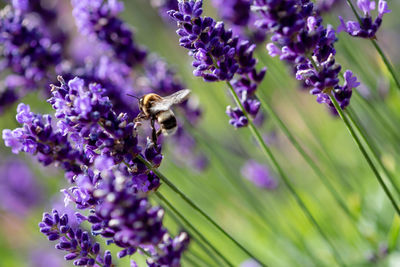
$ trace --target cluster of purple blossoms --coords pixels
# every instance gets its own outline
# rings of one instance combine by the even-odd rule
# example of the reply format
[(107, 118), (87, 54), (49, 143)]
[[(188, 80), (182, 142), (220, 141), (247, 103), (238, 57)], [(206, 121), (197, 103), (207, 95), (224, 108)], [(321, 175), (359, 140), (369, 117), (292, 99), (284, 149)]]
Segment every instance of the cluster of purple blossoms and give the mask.
[(339, 15), (340, 22), (341, 22), (338, 28), (338, 32), (342, 31), (346, 32), (352, 36), (357, 37), (373, 39), (376, 38), (376, 33), (381, 25), (383, 16), (385, 13), (389, 13), (392, 11), (388, 9), (387, 2), (383, 0), (379, 0), (378, 5), (378, 15), (374, 21), (372, 20), (371, 13), (372, 10), (375, 10), (376, 2), (373, 0), (358, 0), (357, 3), (359, 9), (363, 12), (364, 16), (360, 18), (359, 22), (353, 21), (349, 21), (345, 22), (343, 18)]
[(254, 10), (258, 11), (262, 17), (257, 23), (258, 26), (271, 33), (271, 39), (272, 43), (267, 44), (267, 48), (271, 56), (280, 56), (280, 59), (285, 61), (292, 65), (295, 70), (297, 79), (302, 80), (307, 87), (311, 88), (310, 93), (317, 96), (317, 102), (322, 103), (326, 103), (330, 108), (332, 112), (336, 112), (330, 97), (332, 93), (342, 108), (344, 108), (349, 104), (352, 93), (352, 89), (359, 85), (351, 71), (347, 70), (344, 75), (345, 81), (343, 85), (339, 85), (339, 74), (341, 70), (341, 66), (335, 62), (335, 56), (336, 52), (334, 45), (337, 39), (333, 27), (329, 25), (325, 28), (322, 24), (322, 18), (312, 2), (308, 0), (279, 0), (273, 1), (259, 0), (255, 0), (254, 5)]
[[(143, 95), (147, 93), (156, 93), (162, 96), (168, 95), (185, 88), (181, 81), (176, 77), (175, 73), (162, 59), (155, 55), (146, 56), (146, 52), (134, 43), (133, 33), (131, 29), (121, 20), (116, 16), (123, 10), (123, 4), (118, 1), (101, 1), (72, 1), (74, 8), (74, 14), (78, 27), (84, 35), (87, 35), (106, 45), (114, 56), (108, 57), (103, 55), (100, 62), (84, 66), (79, 68), (73, 67), (65, 72), (69, 78), (76, 76), (82, 77), (86, 82), (91, 83), (95, 82), (100, 84), (107, 89), (106, 95), (110, 98), (114, 106), (117, 107), (119, 112), (126, 112), (131, 119), (137, 115), (137, 109), (132, 109), (132, 99), (125, 95), (134, 91), (137, 96)], [(201, 116), (201, 111), (198, 104), (191, 100), (178, 105), (183, 112), (187, 122), (194, 125), (198, 122)], [(178, 140), (185, 140), (190, 139), (188, 132), (181, 129), (185, 127), (191, 127), (186, 124), (178, 125), (181, 130), (179, 135), (172, 137), (173, 147), (180, 151), (179, 147), (188, 145)], [(200, 153), (192, 145), (191, 153), (188, 154), (188, 163), (204, 162), (204, 156)], [(134, 73), (134, 78), (130, 77), (131, 68), (140, 65), (142, 73)], [(131, 55), (134, 58), (129, 58), (125, 55)], [(134, 84), (134, 88), (129, 87), (130, 84)], [(201, 165), (195, 164), (196, 169)], [(116, 78), (111, 79), (112, 75)], [(123, 44), (123, 48), (119, 46)]]
[[(266, 68), (257, 73), (255, 66), (257, 61), (253, 56), (254, 49), (256, 48), (255, 44), (251, 44), (248, 40), (241, 40), (238, 36), (234, 36), (231, 30), (226, 30), (223, 22), (217, 22), (210, 17), (201, 17), (203, 12), (202, 5), (202, 0), (186, 0), (178, 2), (179, 11), (172, 10), (167, 13), (177, 22), (179, 28), (176, 33), (180, 36), (180, 45), (190, 50), (189, 54), (193, 56), (194, 60), (192, 64), (195, 68), (194, 75), (202, 77), (206, 82), (225, 81), (230, 82), (238, 94), (243, 105), (248, 113), (253, 117), (257, 114), (260, 105), (254, 96), (255, 90), (266, 74)], [(238, 107), (234, 108), (228, 107), (227, 113), (231, 118), (230, 123), (236, 127), (243, 127), (247, 125), (247, 119)], [(234, 79), (235, 74), (238, 78)]]
[(161, 267), (165, 266), (174, 267), (180, 267), (180, 260), (183, 253), (186, 249), (189, 244), (189, 236), (184, 231), (172, 239), (168, 234), (164, 234), (163, 240), (157, 247), (156, 249), (151, 249), (150, 254), (151, 252), (151, 258), (147, 260), (148, 267)]
[(29, 16), (20, 10), (10, 6), (6, 6), (0, 13), (0, 73), (6, 75), (4, 81), (0, 86), (0, 110), (8, 106), (27, 93), (38, 88), (47, 86), (50, 79), (49, 73), (53, 73), (53, 69), (61, 62), (61, 55), (62, 51), (60, 43), (53, 40), (48, 32), (42, 26), (42, 22), (33, 16)]
[(129, 26), (116, 16), (123, 10), (123, 3), (116, 0), (72, 0), (73, 9), (73, 13), (79, 30), (85, 35), (93, 36), (94, 37), (107, 46), (114, 52), (116, 57), (127, 65), (132, 67), (141, 62), (145, 59), (147, 53), (134, 42), (132, 31)]
[[(151, 206), (147, 198), (147, 194), (138, 188), (139, 179), (146, 180), (153, 184), (149, 185), (147, 190), (155, 190), (159, 185), (159, 180), (152, 174), (148, 175), (154, 179), (152, 180), (146, 177), (133, 177), (126, 172), (117, 170), (111, 163), (109, 169), (103, 169), (101, 173), (101, 177), (95, 184), (88, 175), (80, 177), (78, 182), (80, 194), (77, 194), (74, 188), (65, 191), (66, 201), (76, 203), (80, 208), (84, 207), (89, 208), (89, 214), (86, 216), (80, 213), (77, 214), (80, 221), (87, 221), (92, 224), (92, 232), (96, 235), (100, 235), (104, 238), (109, 240), (108, 243), (114, 243), (123, 249), (118, 253), (118, 257), (122, 257), (135, 253), (138, 246), (143, 244), (156, 245), (161, 242), (162, 238), (166, 231), (162, 223), (164, 212), (160, 207), (155, 207)], [(95, 205), (90, 205), (89, 199), (94, 199)], [(102, 168), (106, 167), (103, 162)]]
[(55, 163), (66, 171), (66, 177), (69, 177), (69, 181), (75, 175), (81, 173), (81, 165), (85, 165), (89, 163), (89, 158), (88, 158), (78, 151), (73, 149), (73, 147), (66, 136), (60, 131), (55, 131), (52, 125), (52, 117), (49, 115), (42, 115), (31, 112), (29, 106), (22, 103), (18, 105), (17, 112), (17, 121), (24, 126), (23, 127), (12, 130), (7, 129), (3, 130), (2, 136), (6, 146), (11, 148), (13, 153), (18, 154), (19, 152), (23, 152), (35, 155), (39, 162), (46, 166), (50, 164)]
[[(162, 223), (164, 211), (160, 208), (151, 206), (147, 198), (148, 194), (158, 188), (160, 184), (158, 177), (143, 164), (136, 156), (140, 155), (156, 167), (160, 166), (162, 160), (161, 147), (148, 141), (144, 149), (140, 147), (136, 130), (132, 121), (128, 120), (127, 115), (121, 112), (118, 116), (113, 110), (113, 106), (109, 98), (105, 94), (106, 90), (97, 84), (91, 84), (87, 86), (84, 80), (75, 78), (67, 82), (59, 76), (60, 86), (52, 86), (52, 96), (49, 100), (55, 110), (55, 116), (57, 120), (57, 132), (52, 126), (50, 115), (37, 115), (30, 111), (29, 107), (21, 103), (18, 108), (17, 120), (24, 126), (15, 130), (4, 130), (3, 135), (6, 145), (12, 148), (14, 152), (24, 151), (33, 154), (46, 165), (54, 162), (64, 168), (69, 182), (73, 184), (70, 188), (63, 190), (66, 203), (73, 202), (77, 208), (88, 214), (78, 213), (77, 216), (80, 221), (87, 221), (92, 224), (92, 233), (99, 235), (122, 248), (118, 255), (120, 257), (133, 254), (139, 245), (149, 245), (158, 246), (166, 232)], [(85, 265), (90, 265), (92, 260), (88, 258), (82, 258), (78, 261)]]
[(219, 15), (222, 20), (229, 23), (232, 28), (234, 35), (238, 35), (245, 39), (248, 39), (256, 43), (261, 43), (265, 40), (266, 36), (265, 31), (261, 30), (253, 25), (256, 20), (256, 14), (252, 13), (251, 10), (252, 0), (231, 0), (227, 1), (221, 0), (212, 0), (212, 3), (215, 7)]
[(66, 261), (74, 260), (73, 264), (76, 266), (94, 266), (111, 267), (112, 265), (112, 257), (110, 251), (105, 251), (104, 256), (100, 252), (100, 244), (93, 241), (93, 237), (88, 232), (78, 228), (75, 229), (69, 225), (67, 213), (60, 216), (57, 210), (53, 210), (52, 214), (44, 213), (42, 221), (39, 224), (40, 231), (47, 236), (49, 241), (58, 241), (55, 247), (60, 250), (67, 252), (68, 254), (64, 257)]

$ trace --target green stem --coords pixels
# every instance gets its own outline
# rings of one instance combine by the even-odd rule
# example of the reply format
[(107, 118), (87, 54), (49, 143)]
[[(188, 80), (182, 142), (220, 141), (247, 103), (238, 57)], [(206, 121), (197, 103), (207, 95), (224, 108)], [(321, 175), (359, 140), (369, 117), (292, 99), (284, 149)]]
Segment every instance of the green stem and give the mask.
[(365, 109), (369, 110), (372, 115), (374, 115), (376, 121), (382, 125), (385, 130), (384, 133), (385, 131), (389, 137), (394, 141), (398, 141), (400, 139), (400, 135), (398, 135), (396, 131), (388, 121), (387, 118), (387, 113), (384, 117), (375, 106), (366, 99), (356, 90), (354, 90), (354, 92), (358, 99), (360, 103), (364, 105)]
[[(398, 89), (400, 90), (400, 80), (398, 79), (393, 67), (389, 60), (375, 39), (370, 39), (374, 47), (377, 51), (384, 63), (391, 75)], [(361, 20), (360, 16), (354, 6), (351, 0), (346, 0), (347, 2), (348, 3), (360, 24), (361, 24)]]
[(297, 192), (289, 179), (286, 175), (278, 162), (269, 148), (264, 141), (261, 135), (253, 123), (250, 117), (247, 113), (242, 104), (237, 94), (230, 83), (231, 82), (227, 82), (227, 84), (233, 97), (236, 103), (240, 108), (247, 119), (249, 124), (248, 125), (253, 135), (257, 140), (263, 151), (272, 162), (277, 171), (285, 184), (289, 190), (304, 213), (315, 227), (323, 239), (327, 242), (337, 261), (341, 266), (345, 266), (345, 265), (338, 252), (333, 244), (324, 232), (321, 227), (311, 213)]
[[(173, 211), (180, 219), (189, 228), (206, 244), (229, 266), (235, 266), (231, 263), (230, 263), (228, 259), (205, 238), (176, 208), (159, 192), (155, 192), (155, 193), (158, 198), (167, 205), (169, 209)], [(209, 254), (210, 256), (213, 254)]]
[(137, 248), (144, 254), (148, 257), (151, 257), (150, 253), (141, 247), (139, 245)]
[[(190, 254), (190, 251), (188, 251), (188, 254), (184, 256), (184, 259), (193, 266), (196, 267), (200, 267), (202, 266), (195, 261), (199, 259), (194, 254)], [(203, 264), (205, 263), (203, 262), (202, 262)]]
[(154, 172), (156, 175), (176, 193), (189, 205), (195, 210), (201, 214), (207, 221), (213, 225), (226, 237), (230, 240), (241, 250), (250, 257), (259, 262), (263, 267), (268, 265), (264, 264), (259, 260), (249, 251), (235, 239), (229, 234), (220, 226), (206, 213), (196, 204), (190, 199), (179, 189), (165, 176), (160, 172), (159, 173), (158, 169), (153, 167), (151, 163), (146, 160), (140, 155), (136, 156), (141, 162), (145, 164), (147, 168)]
[(370, 157), (364, 148), (360, 140), (353, 129), (348, 119), (344, 114), (336, 99), (331, 95), (330, 94), (330, 98), (338, 113), (341, 118), (345, 124), (353, 139), (356, 143), (362, 153), (368, 164), (372, 170), (387, 196), (392, 204), (398, 215), (400, 215), (400, 210), (396, 203), (394, 198), (379, 173), (372, 161)]
[(376, 161), (377, 163), (378, 161), (379, 166), (390, 181), (399, 197), (400, 197), (400, 189), (396, 182), (394, 177), (393, 176), (387, 169), (384, 165), (381, 159), (379, 150), (378, 150), (376, 145), (372, 139), (363, 127), (355, 112), (349, 106), (349, 108), (346, 112), (350, 120), (356, 128), (367, 145)]

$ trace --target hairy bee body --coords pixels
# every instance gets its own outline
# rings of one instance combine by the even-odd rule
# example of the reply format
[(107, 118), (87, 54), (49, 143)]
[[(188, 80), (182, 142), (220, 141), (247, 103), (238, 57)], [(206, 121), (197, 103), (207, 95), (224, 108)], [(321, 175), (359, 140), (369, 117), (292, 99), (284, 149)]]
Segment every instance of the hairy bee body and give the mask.
[[(177, 131), (177, 121), (175, 116), (171, 108), (173, 105), (178, 104), (186, 100), (191, 90), (185, 89), (186, 90), (181, 90), (171, 95), (164, 97), (162, 97), (154, 93), (147, 94), (140, 98), (139, 103), (140, 113), (135, 120), (137, 122), (141, 120), (150, 120), (153, 132), (153, 141), (156, 142), (157, 138), (161, 133), (165, 135), (170, 135)], [(158, 123), (161, 128), (157, 131), (155, 130), (154, 122)]]
[(152, 106), (162, 99), (162, 97), (154, 93), (149, 93), (151, 94), (144, 95), (139, 101), (139, 107), (142, 112), (147, 116), (151, 117), (157, 115), (152, 113), (151, 110)]
[(177, 121), (175, 116), (171, 109), (167, 111), (164, 111), (159, 113), (157, 116), (157, 121), (163, 134), (166, 135), (170, 135), (176, 132), (177, 128)]

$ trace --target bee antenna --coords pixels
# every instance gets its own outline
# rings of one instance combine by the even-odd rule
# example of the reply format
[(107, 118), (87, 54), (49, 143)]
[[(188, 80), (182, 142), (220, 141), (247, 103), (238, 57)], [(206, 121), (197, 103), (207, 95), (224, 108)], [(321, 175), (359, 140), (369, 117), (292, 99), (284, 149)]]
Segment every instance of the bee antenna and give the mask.
[(136, 96), (130, 94), (126, 94), (129, 96), (137, 99), (140, 100), (140, 98)]

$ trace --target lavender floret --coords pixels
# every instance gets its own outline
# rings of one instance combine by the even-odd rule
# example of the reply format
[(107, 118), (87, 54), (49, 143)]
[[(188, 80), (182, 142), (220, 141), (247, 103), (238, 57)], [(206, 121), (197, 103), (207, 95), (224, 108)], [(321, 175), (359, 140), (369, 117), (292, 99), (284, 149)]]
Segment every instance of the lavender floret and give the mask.
[[(254, 117), (258, 111), (254, 102), (258, 102), (253, 95), (256, 88), (265, 75), (266, 69), (257, 72), (255, 68), (257, 61), (253, 56), (255, 45), (246, 40), (242, 40), (237, 36), (233, 36), (232, 29), (226, 30), (223, 22), (217, 22), (213, 19), (209, 17), (202, 17), (202, 0), (183, 0), (179, 2), (179, 11), (172, 10), (167, 13), (177, 22), (178, 27), (177, 34), (181, 37), (179, 41), (180, 45), (190, 50), (189, 54), (193, 56), (194, 60), (192, 64), (195, 68), (194, 75), (202, 77), (207, 82), (225, 81), (232, 82), (236, 92), (247, 91), (247, 94), (242, 94), (241, 100), (246, 109), (246, 111)], [(236, 74), (239, 81), (233, 81)], [(247, 126), (247, 122), (244, 122), (243, 126)], [(232, 124), (234, 125), (241, 126), (241, 124)], [(235, 117), (230, 117), (235, 120)]]
[(47, 236), (49, 241), (58, 241), (54, 248), (67, 252), (64, 259), (68, 261), (73, 261), (74, 266), (93, 266), (96, 264), (103, 267), (112, 267), (112, 260), (110, 251), (105, 251), (104, 255), (100, 253), (100, 247), (99, 243), (93, 241), (90, 233), (79, 228), (75, 229), (70, 227), (67, 214), (60, 215), (57, 210), (53, 210), (51, 214), (44, 212), (42, 222), (39, 223), (40, 232)]
[(47, 85), (53, 68), (61, 62), (61, 47), (60, 43), (54, 42), (48, 34), (42, 29), (42, 25), (29, 17), (19, 10), (16, 10), (10, 6), (6, 6), (0, 13), (0, 73), (4, 73), (9, 74), (5, 80), (5, 84), (1, 85), (2, 89), (0, 93), (0, 102), (4, 104), (3, 108), (11, 104), (19, 98), (31, 91)]
[[(267, 50), (271, 56), (279, 56), (281, 60), (288, 62), (294, 68), (296, 75), (296, 79), (303, 81), (305, 86), (311, 88), (310, 93), (317, 96), (317, 103), (326, 103), (332, 112), (337, 113), (332, 103), (329, 96), (333, 94), (343, 110), (350, 102), (351, 90), (360, 84), (356, 82), (352, 83), (345, 82), (342, 87), (339, 83), (339, 74), (341, 70), (341, 66), (335, 62), (335, 56), (336, 52), (334, 45), (337, 39), (334, 28), (329, 25), (325, 28), (322, 24), (322, 18), (312, 2), (308, 0), (304, 1), (296, 0), (279, 0), (275, 1), (255, 0), (254, 10), (258, 11), (262, 17), (257, 23), (259, 27), (264, 29), (272, 34), (271, 39), (271, 43), (267, 44)], [(351, 73), (349, 70), (345, 73)]]
[(376, 1), (366, 0), (358, 0), (357, 3), (358, 8), (362, 11), (364, 16), (360, 18), (360, 21), (349, 21), (345, 22), (343, 18), (339, 15), (340, 24), (338, 28), (338, 32), (344, 31), (354, 37), (366, 38), (371, 39), (376, 39), (376, 34), (380, 27), (382, 23), (382, 19), (384, 14), (392, 12), (388, 7), (387, 2), (383, 0), (379, 0), (378, 5), (378, 14), (374, 21), (371, 15), (371, 11), (375, 9), (376, 5)]
[(146, 56), (146, 51), (141, 48), (134, 43), (133, 33), (128, 25), (116, 16), (123, 10), (123, 3), (115, 0), (72, 0), (73, 12), (78, 28), (83, 34), (94, 37), (111, 48), (117, 58), (129, 66), (134, 66), (144, 60)]
[(151, 250), (151, 258), (147, 260), (148, 267), (160, 267), (164, 266), (177, 267), (181, 267), (180, 260), (183, 253), (187, 248), (190, 240), (188, 234), (184, 232), (182, 232), (173, 239), (167, 234), (165, 234), (161, 243), (156, 246), (158, 247)]
[(256, 43), (261, 43), (265, 40), (266, 36), (265, 32), (254, 26), (254, 24), (257, 18), (255, 14), (251, 12), (251, 8), (252, 2), (251, 0), (212, 0), (211, 2), (215, 7), (217, 11), (219, 16), (223, 21), (228, 22), (232, 29), (234, 35), (238, 35), (245, 39), (253, 40)]

